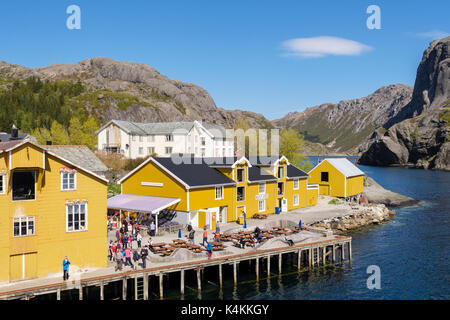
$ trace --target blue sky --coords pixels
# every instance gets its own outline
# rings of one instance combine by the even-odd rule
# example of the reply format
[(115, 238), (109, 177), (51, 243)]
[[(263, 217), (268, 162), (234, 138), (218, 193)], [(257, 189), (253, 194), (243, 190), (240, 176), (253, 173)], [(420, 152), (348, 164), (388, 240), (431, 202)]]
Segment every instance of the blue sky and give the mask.
[[(0, 11), (1, 60), (30, 67), (38, 67), (56, 63), (74, 63), (91, 57), (104, 56), (119, 60), (142, 62), (150, 65), (169, 77), (202, 86), (211, 94), (217, 105), (226, 109), (243, 109), (262, 113), (269, 119), (279, 118), (291, 111), (300, 111), (309, 106), (365, 96), (384, 85), (402, 83), (413, 85), (418, 64), (429, 42), (437, 35), (450, 33), (450, 1), (332, 1), (206, 1), (202, 0), (188, 1), (99, 1), (30, 1), (16, 0), (1, 3)], [(333, 54), (320, 57), (306, 57), (302, 54), (287, 54), (285, 43), (290, 39), (333, 37), (324, 39), (350, 40), (369, 49), (350, 54)], [(73, 3), (81, 8), (81, 30), (69, 30), (66, 26), (66, 8)], [(381, 10), (381, 30), (369, 30), (365, 24), (369, 14), (365, 12), (369, 5), (378, 5)]]

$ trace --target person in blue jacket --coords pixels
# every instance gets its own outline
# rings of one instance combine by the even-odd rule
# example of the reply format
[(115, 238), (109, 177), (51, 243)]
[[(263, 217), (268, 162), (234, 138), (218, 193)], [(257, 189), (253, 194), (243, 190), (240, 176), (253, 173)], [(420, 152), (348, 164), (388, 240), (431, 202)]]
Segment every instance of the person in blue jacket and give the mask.
[(211, 258), (213, 249), (212, 244), (211, 242), (208, 242), (207, 247), (207, 249), (206, 249), (208, 253), (208, 259), (210, 259)]
[(64, 281), (69, 279), (69, 268), (70, 262), (66, 255), (63, 261), (63, 279)]

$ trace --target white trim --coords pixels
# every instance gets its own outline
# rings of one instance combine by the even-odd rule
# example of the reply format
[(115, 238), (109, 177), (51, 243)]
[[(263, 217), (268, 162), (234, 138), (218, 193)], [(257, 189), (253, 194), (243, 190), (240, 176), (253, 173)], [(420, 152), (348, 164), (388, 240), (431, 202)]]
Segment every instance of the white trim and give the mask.
[(307, 184), (307, 190), (317, 189), (318, 191), (319, 187), (319, 184)]
[[(258, 193), (261, 194), (267, 193), (266, 192), (266, 184), (265, 182), (263, 183), (259, 183), (258, 188)], [(264, 186), (264, 190), (261, 192), (260, 188), (262, 184)]]
[(45, 164), (45, 155), (46, 151), (44, 149), (43, 154), (43, 166), (42, 166), (44, 170), (46, 169)]
[(189, 202), (190, 196), (189, 189), (187, 189), (187, 211), (190, 211), (190, 200)]
[[(298, 206), (299, 204), (299, 194), (294, 194), (293, 197), (293, 206)], [(295, 200), (297, 196), (297, 203)]]
[(159, 211), (160, 211), (169, 207), (181, 201), (182, 200), (178, 198), (168, 204), (165, 205), (153, 210), (151, 213), (154, 214), (159, 215)]
[(163, 183), (153, 182), (141, 182), (141, 185), (144, 186), (160, 187), (163, 187)]
[[(86, 200), (76, 200), (72, 201), (67, 201), (65, 202), (66, 214), (66, 219), (65, 223), (66, 227), (66, 233), (83, 232), (88, 231), (88, 201)], [(72, 205), (72, 207), (74, 211), (75, 204), (76, 205), (80, 206), (82, 204), (86, 205), (85, 206), (85, 225), (84, 229), (80, 230), (68, 230), (68, 205)], [(73, 224), (73, 228), (75, 228), (75, 222), (73, 218), (72, 222)], [(74, 212), (73, 210), (72, 212), (73, 217), (74, 216)], [(79, 221), (79, 228), (81, 224)], [(80, 216), (80, 211), (78, 213)]]
[(2, 184), (2, 186), (3, 190), (0, 189), (0, 195), (5, 195), (7, 190), (7, 186), (6, 183), (7, 179), (5, 178), (7, 175), (8, 174), (4, 174), (0, 173), (0, 177)]
[(284, 159), (285, 161), (286, 159), (286, 165), (290, 165), (290, 163), (288, 159), (283, 155), (278, 159), (277, 159), (273, 165), (274, 166), (276, 167), (280, 161)]
[[(243, 186), (237, 186), (236, 189), (236, 202), (239, 203), (237, 202), (242, 202), (246, 201), (246, 187), (245, 185)], [(237, 192), (238, 188), (244, 188), (243, 198), (242, 200), (238, 200), (237, 196)]]
[[(299, 190), (299, 179), (297, 178), (295, 179), (293, 179), (293, 190)], [(295, 185), (297, 182), (297, 187), (295, 187)]]
[[(258, 200), (258, 212), (265, 212), (266, 210), (266, 201), (265, 199), (263, 200)], [(262, 201), (264, 203), (264, 207), (263, 210), (261, 210), (259, 205)]]
[(12, 169), (12, 153), (13, 152), (9, 151), (9, 171), (13, 170)]
[[(216, 186), (214, 190), (215, 192), (215, 200), (223, 200), (224, 198), (224, 186)], [(221, 197), (218, 198), (217, 195), (217, 189), (220, 188), (221, 190)]]
[[(32, 169), (28, 169), (24, 170), (20, 169), (11, 174), (12, 183), (11, 188), (11, 201), (14, 202), (32, 201), (36, 201), (37, 195), (36, 191), (37, 179), (37, 174), (36, 170)], [(34, 176), (35, 183), (34, 184), (34, 199), (20, 200), (14, 200), (13, 179), (13, 174), (16, 172), (33, 172)]]
[[(74, 172), (70, 172), (60, 171), (60, 191), (76, 191), (77, 189), (77, 171), (75, 170), (72, 171)], [(67, 175), (73, 174), (74, 176), (74, 188), (70, 188), (69, 185), (69, 176), (68, 179), (68, 183), (67, 181), (68, 188), (66, 189), (63, 188), (63, 174), (69, 174)]]

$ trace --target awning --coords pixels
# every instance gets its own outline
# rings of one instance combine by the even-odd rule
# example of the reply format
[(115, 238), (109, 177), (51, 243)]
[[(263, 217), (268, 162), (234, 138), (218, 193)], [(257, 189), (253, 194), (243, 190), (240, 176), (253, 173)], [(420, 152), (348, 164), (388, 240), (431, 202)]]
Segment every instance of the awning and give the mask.
[(154, 196), (148, 196), (129, 194), (122, 194), (112, 197), (107, 200), (107, 208), (112, 209), (139, 212), (157, 214), (162, 210), (167, 208), (179, 202), (181, 200), (178, 198), (158, 197)]

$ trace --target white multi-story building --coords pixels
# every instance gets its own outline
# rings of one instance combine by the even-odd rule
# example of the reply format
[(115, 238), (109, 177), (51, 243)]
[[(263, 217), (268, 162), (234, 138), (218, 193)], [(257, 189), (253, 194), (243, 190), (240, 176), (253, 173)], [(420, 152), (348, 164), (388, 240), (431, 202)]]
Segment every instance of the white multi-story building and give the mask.
[(98, 150), (103, 150), (110, 153), (119, 153), (129, 158), (133, 158), (146, 157), (152, 154), (156, 154), (160, 157), (167, 157), (174, 153), (192, 154), (196, 157), (229, 157), (234, 156), (234, 138), (226, 138), (226, 132), (223, 127), (215, 123), (209, 123), (198, 121), (186, 122), (139, 123), (120, 120), (111, 120), (97, 131), (98, 139)]

